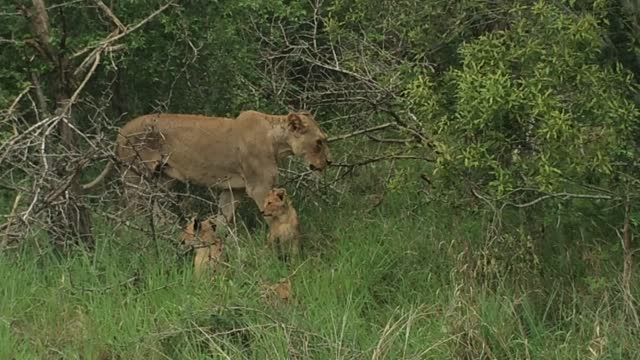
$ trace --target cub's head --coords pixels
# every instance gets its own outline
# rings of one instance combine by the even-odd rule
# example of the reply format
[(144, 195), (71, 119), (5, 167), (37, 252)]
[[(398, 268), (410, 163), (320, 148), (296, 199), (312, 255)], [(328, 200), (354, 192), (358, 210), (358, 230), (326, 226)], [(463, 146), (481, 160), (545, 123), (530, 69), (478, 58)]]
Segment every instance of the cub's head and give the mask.
[(199, 242), (210, 242), (215, 241), (216, 237), (216, 226), (214, 222), (210, 219), (206, 219), (201, 221), (194, 217), (193, 217), (186, 226), (181, 235), (180, 241), (186, 245), (192, 246)]
[(288, 197), (285, 188), (274, 188), (268, 193), (263, 205), (262, 215), (267, 218), (274, 217), (278, 217), (284, 214), (288, 211)]
[(309, 164), (311, 170), (323, 171), (331, 162), (331, 158), (328, 146), (327, 136), (319, 127), (311, 113), (306, 111), (300, 112), (292, 112), (288, 114), (287, 123), (289, 136), (288, 141), (295, 155), (303, 157)]

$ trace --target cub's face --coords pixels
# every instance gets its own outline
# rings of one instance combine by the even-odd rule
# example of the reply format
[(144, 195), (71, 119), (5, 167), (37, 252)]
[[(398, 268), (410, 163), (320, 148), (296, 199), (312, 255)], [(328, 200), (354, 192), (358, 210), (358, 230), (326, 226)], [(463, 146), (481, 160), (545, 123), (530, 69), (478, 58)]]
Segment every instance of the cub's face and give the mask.
[(192, 245), (199, 240), (209, 242), (216, 240), (216, 226), (214, 222), (210, 219), (206, 219), (201, 221), (194, 217), (190, 221), (184, 229), (180, 239), (182, 242), (188, 245)]
[(282, 215), (286, 213), (288, 209), (287, 198), (286, 190), (282, 188), (275, 188), (270, 191), (264, 201), (262, 213), (264, 217), (270, 218), (277, 217)]

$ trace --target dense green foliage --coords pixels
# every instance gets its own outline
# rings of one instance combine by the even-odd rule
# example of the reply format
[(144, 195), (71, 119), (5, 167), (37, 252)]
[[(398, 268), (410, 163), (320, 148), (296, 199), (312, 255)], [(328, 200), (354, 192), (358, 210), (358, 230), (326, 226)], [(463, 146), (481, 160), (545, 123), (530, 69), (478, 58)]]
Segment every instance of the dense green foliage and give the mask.
[[(71, 110), (80, 132), (79, 147), (91, 150), (90, 140), (115, 137), (116, 128), (135, 116), (155, 111), (231, 116), (248, 109), (284, 114), (289, 108), (310, 108), (331, 137), (389, 123), (384, 130), (345, 138), (330, 144), (337, 165), (317, 181), (286, 172), (281, 179), (294, 195), (310, 249), (292, 280), (295, 304), (272, 304), (260, 297), (262, 286), (295, 272), (263, 249), (264, 232), (255, 212), (244, 215), (249, 228), (228, 250), (228, 266), (210, 282), (193, 278), (189, 261), (175, 257), (176, 249), (165, 243), (157, 254), (147, 235), (130, 229), (111, 235), (112, 219), (101, 216), (108, 206), (89, 196), (82, 200), (95, 206), (97, 249), (62, 255), (46, 243), (38, 226), (25, 226), (26, 240), (0, 256), (0, 356), (94, 358), (99, 354), (129, 358), (225, 358), (351, 358), (574, 358), (631, 359), (639, 355), (638, 280), (621, 275), (638, 272), (633, 260), (638, 219), (638, 138), (640, 134), (640, 2), (633, 0), (476, 1), (414, 0), (334, 0), (299, 2), (279, 0), (191, 1), (175, 4), (117, 42), (123, 47), (107, 52)], [(12, 1), (0, 0), (0, 109), (8, 109), (19, 94), (38, 79), (51, 111), (59, 94), (59, 73), (39, 54), (29, 22)], [(84, 58), (72, 55), (106, 38), (115, 26), (94, 3), (47, 1), (52, 45), (76, 67)], [(28, 189), (39, 177), (28, 170), (40, 160), (21, 155), (0, 163), (0, 212), (7, 215), (18, 192), (30, 200)], [(9, 112), (1, 112), (0, 140), (4, 145), (42, 118), (34, 88)], [(105, 2), (123, 24), (135, 24), (166, 3), (158, 0)], [(89, 179), (99, 170), (97, 165), (82, 172), (83, 179)]]

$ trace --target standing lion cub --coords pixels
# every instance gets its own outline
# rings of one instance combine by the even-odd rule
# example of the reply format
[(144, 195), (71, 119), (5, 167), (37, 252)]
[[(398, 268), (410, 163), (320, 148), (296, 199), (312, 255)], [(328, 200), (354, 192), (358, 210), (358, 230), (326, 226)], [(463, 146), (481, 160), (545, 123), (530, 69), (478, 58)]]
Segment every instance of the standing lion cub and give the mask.
[(195, 250), (194, 266), (196, 275), (199, 276), (207, 269), (215, 270), (221, 261), (223, 249), (223, 244), (216, 234), (216, 226), (211, 219), (207, 219), (200, 221), (194, 218), (187, 225), (180, 238), (181, 242)]
[(285, 189), (281, 188), (273, 188), (267, 195), (264, 202), (262, 214), (266, 219), (270, 226), (268, 238), (268, 244), (279, 252), (285, 254), (289, 253), (294, 256), (299, 256), (301, 249), (299, 223), (297, 213), (288, 197)]

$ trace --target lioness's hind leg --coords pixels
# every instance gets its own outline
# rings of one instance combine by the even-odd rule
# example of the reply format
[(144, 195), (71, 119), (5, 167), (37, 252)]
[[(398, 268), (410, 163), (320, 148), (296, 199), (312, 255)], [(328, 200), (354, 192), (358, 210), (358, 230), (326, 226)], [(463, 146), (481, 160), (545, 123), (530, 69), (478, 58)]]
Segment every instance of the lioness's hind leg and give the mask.
[(173, 214), (167, 209), (167, 202), (172, 201), (165, 196), (161, 196), (158, 194), (171, 194), (167, 191), (178, 181), (162, 174), (148, 174), (146, 177), (131, 169), (127, 169), (123, 176), (123, 194), (121, 200), (121, 204), (127, 215), (133, 216), (152, 213), (154, 218), (154, 222), (159, 225), (165, 225), (171, 222), (170, 219), (174, 218)]
[(220, 194), (218, 201), (218, 205), (219, 213), (222, 213), (227, 224), (234, 226), (236, 225), (235, 213), (239, 205), (242, 194), (241, 192), (233, 190), (223, 190)]

